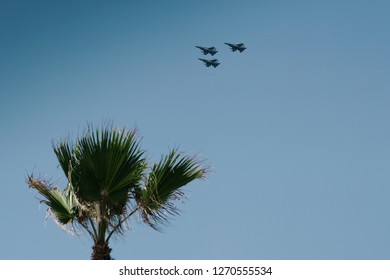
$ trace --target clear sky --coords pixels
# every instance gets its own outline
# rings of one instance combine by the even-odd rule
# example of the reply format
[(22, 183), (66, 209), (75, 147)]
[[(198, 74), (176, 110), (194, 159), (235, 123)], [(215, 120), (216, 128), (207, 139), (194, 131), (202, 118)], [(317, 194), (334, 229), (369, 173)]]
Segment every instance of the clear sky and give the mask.
[[(151, 160), (158, 159), (172, 147), (204, 157), (214, 170), (207, 181), (191, 183), (186, 190), (189, 199), (181, 206), (182, 212), (162, 234), (134, 221), (126, 236), (111, 243), (113, 258), (121, 259), (389, 259), (390, 255), (390, 67), (389, 1), (306, 0), (288, 1), (279, 0), (117, 1), (4, 1), (0, 2), (0, 172), (1, 176), (0, 221), (0, 259), (89, 259), (92, 243), (86, 236), (72, 237), (57, 227), (51, 219), (45, 221), (46, 207), (39, 205), (38, 194), (26, 186), (25, 179), (30, 172), (49, 178), (63, 187), (65, 181), (52, 150), (51, 141), (81, 133), (88, 122), (98, 125), (109, 119), (120, 127), (137, 128)], [(217, 68), (207, 68), (198, 59), (204, 56), (194, 45), (215, 46), (219, 51), (215, 56), (222, 64)], [(241, 54), (231, 52), (224, 42), (245, 43), (248, 49)]]

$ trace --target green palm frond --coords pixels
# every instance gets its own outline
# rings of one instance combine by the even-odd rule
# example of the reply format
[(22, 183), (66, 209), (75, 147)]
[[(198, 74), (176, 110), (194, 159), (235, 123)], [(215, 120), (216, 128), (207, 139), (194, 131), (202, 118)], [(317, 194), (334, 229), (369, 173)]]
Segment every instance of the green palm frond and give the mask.
[(73, 147), (72, 149), (72, 144), (68, 142), (68, 139), (61, 141), (57, 146), (53, 143), (53, 149), (61, 167), (64, 173), (67, 178), (69, 177), (69, 174), (72, 163), (72, 153)]
[(144, 188), (140, 189), (136, 198), (138, 204), (141, 210), (141, 214), (145, 222), (154, 228), (158, 230), (158, 223), (168, 222), (168, 216), (177, 214), (177, 209), (173, 203), (174, 200), (180, 200), (184, 197), (184, 193), (180, 189), (193, 180), (204, 178), (206, 170), (193, 158), (188, 156), (184, 156), (175, 149), (166, 156), (162, 158), (160, 162), (154, 164), (146, 181)]
[(112, 128), (108, 128), (101, 131), (98, 129), (94, 130), (91, 126), (86, 134), (77, 140), (75, 145), (71, 145), (66, 141), (58, 143), (54, 148), (56, 154), (62, 168), (76, 192), (80, 200), (88, 202), (103, 201), (113, 210), (117, 212), (123, 211), (126, 204), (129, 199), (130, 190), (138, 187), (146, 167), (146, 161), (144, 157), (144, 153), (140, 148), (134, 132), (119, 131)]
[(67, 190), (63, 192), (57, 188), (50, 187), (46, 181), (34, 179), (31, 175), (27, 182), (29, 186), (35, 189), (46, 199), (41, 201), (49, 207), (55, 218), (59, 223), (65, 225), (73, 222), (77, 218), (78, 212), (78, 206), (74, 196), (71, 192)]

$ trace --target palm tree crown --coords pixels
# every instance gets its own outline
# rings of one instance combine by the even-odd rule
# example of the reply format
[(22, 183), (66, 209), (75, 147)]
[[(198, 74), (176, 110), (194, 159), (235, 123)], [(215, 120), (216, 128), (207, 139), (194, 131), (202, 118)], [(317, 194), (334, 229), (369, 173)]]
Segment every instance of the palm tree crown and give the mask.
[(111, 126), (95, 129), (89, 125), (87, 132), (73, 143), (69, 139), (63, 140), (53, 145), (54, 152), (67, 179), (67, 185), (63, 191), (53, 186), (48, 181), (30, 176), (27, 181), (28, 185), (38, 191), (45, 198), (41, 201), (46, 204), (51, 217), (62, 227), (74, 230), (79, 227), (86, 231), (94, 243), (91, 259), (111, 259), (110, 253), (111, 249), (108, 245), (112, 236), (124, 233), (130, 217), (134, 214), (139, 214), (143, 221), (156, 230), (160, 229), (160, 225), (168, 221), (169, 217), (179, 212), (172, 201), (183, 198), (182, 187), (194, 180), (204, 178), (206, 171), (194, 158), (182, 154), (176, 149), (172, 150), (158, 162), (149, 167), (144, 150), (140, 148), (135, 131), (121, 130), (115, 129)]

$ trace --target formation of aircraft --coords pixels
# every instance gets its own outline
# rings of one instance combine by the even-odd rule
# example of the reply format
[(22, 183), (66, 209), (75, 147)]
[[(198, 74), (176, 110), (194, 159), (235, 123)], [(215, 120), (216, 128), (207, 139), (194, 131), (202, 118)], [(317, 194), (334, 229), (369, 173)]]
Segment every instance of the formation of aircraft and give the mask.
[[(225, 41), (225, 44), (229, 46), (233, 52), (239, 51), (241, 54), (246, 48), (246, 46), (242, 43), (237, 44), (227, 43)], [(210, 54), (213, 56), (218, 52), (215, 47), (210, 47), (194, 46), (199, 49), (203, 52), (204, 55)], [(212, 66), (215, 68), (219, 65), (220, 65), (219, 61), (217, 59), (213, 59), (211, 60), (199, 58), (199, 60), (203, 61), (204, 62), (206, 67), (208, 67)]]
[(204, 55), (211, 54), (213, 56), (218, 52), (215, 47), (207, 47), (195, 46), (195, 47), (200, 49), (200, 51), (201, 49)]
[(246, 49), (246, 46), (242, 43), (236, 44), (226, 43), (225, 41), (225, 44), (229, 46), (233, 52), (238, 51), (241, 53), (242, 52)]
[(206, 67), (214, 66), (213, 67), (215, 68), (220, 64), (217, 59), (207, 60), (208, 59), (203, 59), (199, 58), (199, 60), (203, 61), (205, 63)]

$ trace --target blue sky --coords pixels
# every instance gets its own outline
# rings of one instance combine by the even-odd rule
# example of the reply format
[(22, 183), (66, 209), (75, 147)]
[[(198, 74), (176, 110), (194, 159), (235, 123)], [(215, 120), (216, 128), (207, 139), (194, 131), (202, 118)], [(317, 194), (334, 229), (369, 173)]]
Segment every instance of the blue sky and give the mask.
[[(112, 257), (120, 259), (390, 259), (390, 172), (390, 100), (389, 93), (390, 5), (388, 1), (269, 1), (106, 1), (0, 1), (0, 126), (1, 130), (0, 161), (2, 188), (0, 218), (2, 222), (0, 259), (89, 259), (92, 245), (86, 236), (70, 237), (49, 219), (45, 222), (46, 208), (39, 205), (36, 192), (27, 188), (25, 179), (32, 171), (64, 186), (64, 179), (51, 147), (51, 141), (79, 135), (89, 122), (99, 125), (108, 120), (121, 127), (137, 128), (151, 160), (158, 159), (172, 147), (204, 157), (214, 170), (206, 182), (196, 182), (185, 188), (189, 199), (180, 207), (182, 211), (161, 234), (135, 221), (126, 236), (112, 242)], [(204, 67), (198, 59), (204, 57), (194, 45), (215, 46), (219, 52), (215, 56), (222, 64), (216, 69)], [(249, 49), (240, 54), (231, 52), (223, 42), (245, 43)]]

